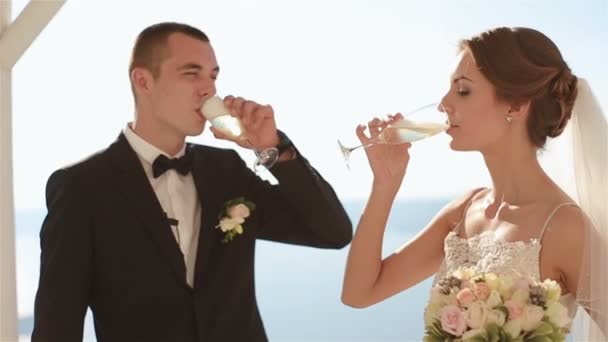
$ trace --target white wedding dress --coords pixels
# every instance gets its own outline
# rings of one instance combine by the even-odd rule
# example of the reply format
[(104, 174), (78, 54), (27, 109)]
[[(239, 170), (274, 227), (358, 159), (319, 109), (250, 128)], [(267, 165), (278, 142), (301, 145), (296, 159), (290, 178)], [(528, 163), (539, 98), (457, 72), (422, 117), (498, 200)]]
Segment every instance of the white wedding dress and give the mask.
[[(555, 208), (546, 220), (539, 237), (524, 241), (502, 241), (497, 239), (493, 231), (487, 231), (467, 239), (459, 237), (458, 233), (462, 223), (458, 224), (453, 230), (449, 232), (444, 241), (444, 247), (445, 257), (433, 281), (433, 285), (462, 266), (471, 268), (477, 273), (484, 273), (491, 272), (497, 274), (506, 274), (514, 271), (530, 277), (536, 281), (541, 281), (540, 270), (540, 261), (541, 241), (551, 219), (560, 208), (576, 204), (570, 203), (565, 203)], [(568, 310), (570, 318), (573, 319), (577, 309), (576, 300), (572, 294), (567, 294), (561, 297), (561, 302)]]

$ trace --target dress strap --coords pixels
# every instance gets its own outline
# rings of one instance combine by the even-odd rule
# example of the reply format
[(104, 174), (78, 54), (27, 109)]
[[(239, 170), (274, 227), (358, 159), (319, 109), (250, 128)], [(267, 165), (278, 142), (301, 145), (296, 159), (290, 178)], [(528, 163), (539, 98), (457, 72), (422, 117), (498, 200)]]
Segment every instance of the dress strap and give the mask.
[(470, 197), (468, 198), (467, 203), (464, 209), (461, 217), (459, 222), (456, 224), (452, 230), (453, 231), (457, 234), (459, 233), (461, 225), (462, 225), (466, 216), (466, 214), (473, 201), (473, 198), (479, 193), (483, 190), (485, 190), (485, 188), (479, 188), (474, 190)]
[(555, 215), (562, 207), (571, 206), (577, 207), (579, 206), (575, 203), (571, 202), (567, 202), (560, 204), (556, 207), (553, 210), (547, 218), (542, 228), (539, 241), (540, 240), (542, 241), (544, 234), (548, 227), (551, 220)]

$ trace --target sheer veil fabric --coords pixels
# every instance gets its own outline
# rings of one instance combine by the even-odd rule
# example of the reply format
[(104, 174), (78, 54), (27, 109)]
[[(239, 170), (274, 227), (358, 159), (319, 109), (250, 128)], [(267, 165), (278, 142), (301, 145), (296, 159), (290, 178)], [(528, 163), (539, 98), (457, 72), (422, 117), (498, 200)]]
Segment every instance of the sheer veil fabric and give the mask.
[(586, 215), (586, 222), (584, 231), (585, 241), (576, 297), (578, 308), (576, 316), (571, 328), (571, 336), (574, 341), (608, 341), (608, 180), (608, 125), (606, 117), (600, 105), (586, 80), (578, 77), (578, 95), (574, 106), (571, 125), (574, 171), (574, 175), (576, 187), (576, 200)]

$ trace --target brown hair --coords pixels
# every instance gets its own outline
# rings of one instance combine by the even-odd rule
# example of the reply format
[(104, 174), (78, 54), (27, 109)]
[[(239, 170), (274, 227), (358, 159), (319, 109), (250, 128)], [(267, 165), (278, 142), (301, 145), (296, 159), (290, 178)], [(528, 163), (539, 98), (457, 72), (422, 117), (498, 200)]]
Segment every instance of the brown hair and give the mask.
[(461, 42), (460, 49), (470, 51), (480, 72), (494, 85), (497, 98), (511, 104), (524, 104), (531, 100), (527, 125), (528, 135), (534, 145), (540, 148), (544, 146), (548, 137), (556, 137), (561, 134), (572, 114), (572, 110), (577, 94), (577, 77), (573, 75), (556, 45), (546, 36), (540, 32), (529, 28), (496, 28)]
[(156, 79), (160, 74), (160, 66), (165, 59), (169, 56), (169, 52), (166, 47), (167, 41), (170, 35), (176, 33), (180, 33), (204, 42), (209, 42), (208, 36), (200, 30), (187, 24), (172, 22), (163, 22), (148, 27), (141, 31), (136, 40), (133, 48), (129, 65), (129, 78), (134, 68), (138, 67), (142, 67), (149, 70)]

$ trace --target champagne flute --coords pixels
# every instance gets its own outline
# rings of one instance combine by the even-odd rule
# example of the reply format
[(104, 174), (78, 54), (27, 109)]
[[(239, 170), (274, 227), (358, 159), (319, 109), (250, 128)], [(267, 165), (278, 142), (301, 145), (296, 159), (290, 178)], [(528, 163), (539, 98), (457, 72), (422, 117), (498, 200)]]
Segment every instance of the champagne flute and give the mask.
[(352, 152), (357, 149), (364, 148), (378, 144), (397, 144), (410, 143), (430, 137), (434, 136), (448, 129), (447, 119), (445, 114), (445, 110), (441, 103), (431, 103), (404, 114), (402, 119), (397, 120), (386, 127), (379, 135), (372, 139), (367, 144), (350, 147), (346, 147), (338, 140), (339, 146), (346, 163), (349, 168), (349, 159)]
[(253, 166), (254, 171), (258, 171), (260, 164), (268, 169), (272, 167), (279, 157), (278, 149), (274, 148), (268, 148), (261, 151), (254, 147), (252, 143), (248, 139), (241, 121), (232, 115), (228, 109), (224, 104), (222, 99), (217, 96), (213, 96), (205, 101), (201, 109), (202, 113), (212, 125), (212, 126), (231, 138), (238, 140), (250, 146), (256, 155), (256, 159)]

